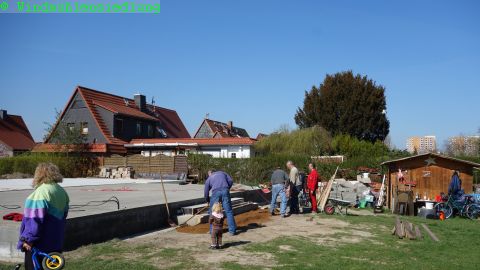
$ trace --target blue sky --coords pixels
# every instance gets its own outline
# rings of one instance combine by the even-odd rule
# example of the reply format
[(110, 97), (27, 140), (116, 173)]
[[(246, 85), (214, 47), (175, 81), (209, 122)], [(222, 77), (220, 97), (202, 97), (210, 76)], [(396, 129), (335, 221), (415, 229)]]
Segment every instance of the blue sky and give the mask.
[(35, 139), (42, 140), (46, 121), (53, 121), (55, 108), (62, 109), (77, 84), (129, 97), (138, 92), (145, 94), (149, 102), (154, 95), (157, 105), (177, 110), (191, 134), (208, 112), (213, 119), (224, 121), (233, 120), (235, 125), (246, 128), (252, 137), (259, 132), (270, 133), (285, 123), (295, 128), (293, 117), (298, 106), (302, 105), (305, 90), (320, 84), (326, 74), (349, 70), (368, 76), (386, 88), (388, 118), (391, 123), (391, 137), (397, 147), (404, 148), (406, 137), (413, 135), (436, 135), (441, 145), (448, 136), (476, 133), (480, 127), (480, 1), (279, 1), (200, 1), (162, 0), (161, 14), (0, 14), (1, 33), (0, 38), (0, 107), (23, 116)]

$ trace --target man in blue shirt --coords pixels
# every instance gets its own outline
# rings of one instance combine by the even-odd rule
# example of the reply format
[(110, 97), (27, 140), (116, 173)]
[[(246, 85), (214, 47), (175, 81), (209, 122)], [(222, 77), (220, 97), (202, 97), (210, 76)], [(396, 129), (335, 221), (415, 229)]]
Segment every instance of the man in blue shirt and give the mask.
[[(210, 215), (212, 206), (217, 202), (221, 202), (226, 214), (229, 231), (231, 235), (236, 235), (236, 224), (233, 213), (230, 194), (230, 189), (233, 185), (233, 181), (230, 175), (222, 171), (212, 170), (208, 172), (209, 176), (205, 183), (204, 196), (206, 201), (210, 204), (209, 213)], [(212, 194), (210, 198), (210, 190)]]

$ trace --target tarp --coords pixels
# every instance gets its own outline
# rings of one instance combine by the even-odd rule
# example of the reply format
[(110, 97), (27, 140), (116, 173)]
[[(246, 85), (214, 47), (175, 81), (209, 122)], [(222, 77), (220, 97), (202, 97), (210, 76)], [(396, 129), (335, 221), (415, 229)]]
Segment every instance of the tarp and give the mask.
[(462, 190), (461, 187), (461, 181), (457, 174), (456, 173), (452, 176), (451, 181), (451, 182), (448, 189), (448, 194), (455, 196), (459, 195), (460, 191)]

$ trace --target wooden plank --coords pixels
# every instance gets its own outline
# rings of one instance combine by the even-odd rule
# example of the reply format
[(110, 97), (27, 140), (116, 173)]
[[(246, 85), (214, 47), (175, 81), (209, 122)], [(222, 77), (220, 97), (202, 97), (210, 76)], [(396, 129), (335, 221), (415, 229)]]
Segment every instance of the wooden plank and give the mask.
[(395, 223), (395, 234), (401, 239), (403, 239), (405, 235), (404, 229), (402, 223), (397, 215)]
[(434, 233), (430, 230), (426, 224), (422, 224), (422, 226), (429, 235), (433, 241), (439, 242), (440, 241)]
[(403, 224), (404, 224), (405, 232), (406, 237), (411, 240), (415, 240), (416, 238), (416, 237), (413, 230), (413, 224), (407, 221), (404, 221)]
[(423, 236), (420, 230), (419, 226), (415, 225), (415, 234), (417, 239), (423, 239)]
[(338, 165), (334, 173), (327, 184), (326, 188), (325, 189), (322, 193), (319, 205), (319, 209), (322, 213), (328, 200), (333, 183), (334, 180), (338, 170), (339, 166)]

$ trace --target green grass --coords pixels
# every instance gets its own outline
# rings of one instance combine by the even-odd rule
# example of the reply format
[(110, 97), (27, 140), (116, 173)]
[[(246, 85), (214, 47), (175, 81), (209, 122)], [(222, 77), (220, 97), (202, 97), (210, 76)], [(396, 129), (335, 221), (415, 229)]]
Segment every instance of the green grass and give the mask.
[[(469, 269), (478, 269), (480, 264), (478, 236), (480, 232), (480, 222), (472, 221), (458, 218), (442, 222), (438, 221), (428, 221), (416, 218), (406, 218), (416, 224), (427, 223), (429, 227), (440, 239), (439, 243), (433, 242), (426, 234), (424, 240), (413, 240), (399, 239), (391, 235), (393, 224), (393, 217), (356, 217), (350, 216), (345, 218), (351, 224), (350, 228), (335, 237), (354, 237), (352, 230), (358, 228), (365, 228), (374, 236), (355, 244), (338, 243), (334, 246), (317, 244), (310, 238), (278, 238), (270, 242), (250, 245), (246, 249), (252, 252), (266, 252), (274, 254), (278, 266), (273, 269), (372, 269), (376, 268), (389, 269), (450, 269), (454, 268)], [(280, 245), (287, 245), (291, 247), (290, 251), (280, 250)], [(235, 266), (227, 266), (228, 269), (242, 269)]]
[[(273, 257), (273, 269), (433, 269), (477, 269), (480, 264), (480, 257), (478, 253), (480, 246), (478, 238), (480, 234), (480, 222), (457, 218), (445, 221), (427, 220), (412, 217), (404, 218), (418, 225), (425, 222), (429, 227), (439, 238), (440, 242), (434, 242), (423, 230), (424, 240), (412, 240), (400, 239), (390, 234), (394, 223), (394, 217), (389, 215), (376, 217), (368, 216), (331, 217), (322, 215), (314, 221), (320, 223), (326, 219), (339, 219), (349, 222), (349, 226), (333, 235), (323, 236), (295, 237), (280, 237), (268, 242), (247, 244), (240, 248), (256, 257), (269, 252)], [(178, 248), (156, 248), (147, 244), (135, 245), (118, 240), (114, 240), (101, 244), (87, 246), (67, 254), (67, 269), (81, 270), (86, 269), (114, 270), (129, 269), (209, 269), (209, 265), (194, 259), (190, 254), (193, 250)], [(225, 262), (221, 264), (222, 269), (240, 270), (247, 269), (251, 270), (262, 269), (262, 265), (254, 266), (247, 266), (232, 262)], [(0, 264), (0, 270), (7, 269), (13, 269), (12, 265)], [(350, 243), (337, 239), (345, 239), (350, 240), (355, 238), (358, 242)], [(358, 231), (368, 233), (363, 236), (358, 236)], [(317, 239), (330, 240), (318, 243)]]

